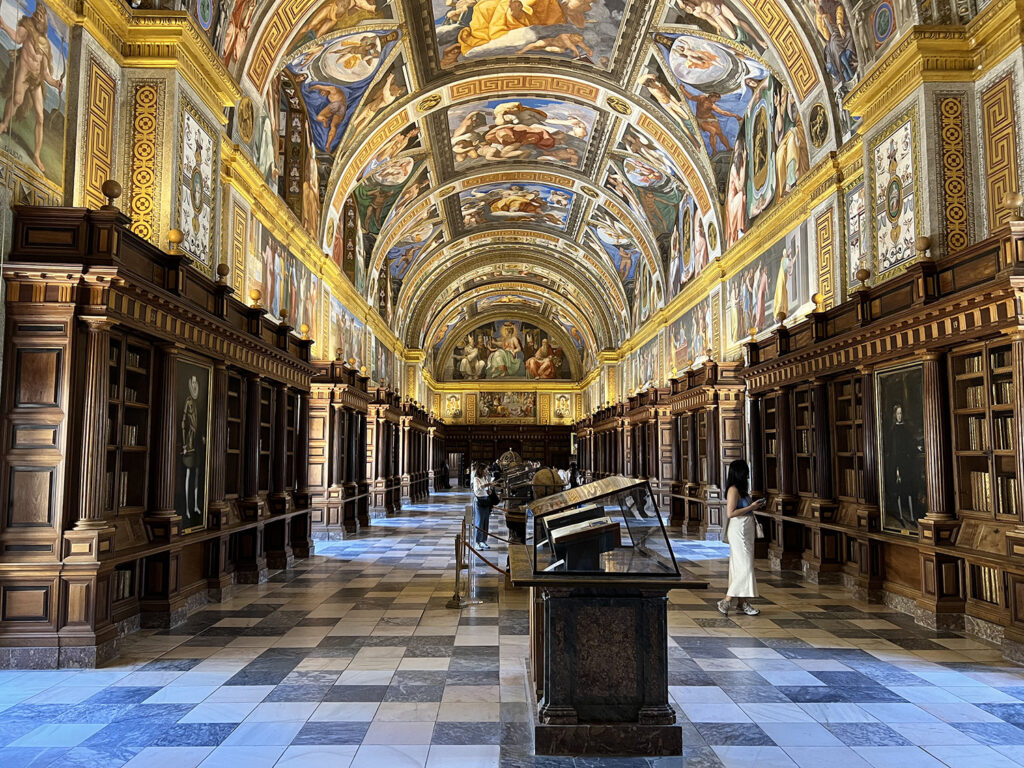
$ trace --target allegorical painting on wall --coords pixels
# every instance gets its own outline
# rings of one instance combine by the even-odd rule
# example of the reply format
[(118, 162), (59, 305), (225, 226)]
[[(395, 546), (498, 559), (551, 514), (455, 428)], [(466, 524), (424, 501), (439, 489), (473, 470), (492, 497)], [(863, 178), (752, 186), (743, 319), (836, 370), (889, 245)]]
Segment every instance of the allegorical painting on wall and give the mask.
[(882, 523), (884, 529), (904, 532), (917, 531), (917, 521), (927, 513), (925, 474), (923, 383), (923, 365), (918, 363), (875, 373), (877, 429), (878, 434)]
[(516, 320), (498, 320), (479, 327), (470, 333), (455, 348), (452, 355), (452, 378), (456, 380), (507, 379), (570, 379), (572, 375), (564, 349), (554, 344), (549, 333), (529, 323)]
[(482, 419), (536, 419), (536, 393), (530, 392), (481, 392), (478, 398), (478, 416)]
[(182, 358), (178, 360), (175, 379), (176, 387), (175, 418), (176, 441), (175, 510), (180, 517), (182, 530), (187, 532), (204, 528), (206, 524), (209, 468), (211, 365)]
[(809, 302), (810, 298), (806, 221), (789, 233), (760, 256), (729, 279), (727, 284), (726, 309), (725, 315), (729, 348), (752, 334), (758, 334), (777, 325), (781, 318), (793, 317), (798, 310)]
[(40, 0), (0, 0), (0, 73), (2, 113), (0, 120), (0, 148), (34, 172), (59, 185), (63, 182), (66, 118), (66, 88), (68, 65), (69, 30), (66, 24)]

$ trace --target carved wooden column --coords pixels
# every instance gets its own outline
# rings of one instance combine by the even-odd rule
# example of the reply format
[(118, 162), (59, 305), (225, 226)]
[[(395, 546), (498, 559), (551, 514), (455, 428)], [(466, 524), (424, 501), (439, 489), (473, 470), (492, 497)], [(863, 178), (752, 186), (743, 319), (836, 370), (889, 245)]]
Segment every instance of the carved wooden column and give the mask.
[(271, 464), (272, 492), (269, 499), (272, 513), (279, 514), (287, 512), (291, 496), (290, 491), (287, 487), (287, 431), (288, 423), (287, 390), (286, 385), (276, 382), (272, 385), (275, 401)]
[[(880, 528), (878, 453), (874, 374), (872, 366), (863, 366), (857, 369), (860, 374), (860, 414), (863, 438), (862, 452), (863, 458), (863, 503), (857, 507), (857, 528), (866, 532), (877, 532)], [(860, 599), (878, 599), (882, 597), (883, 565), (882, 543), (866, 537), (856, 539), (858, 558), (855, 580), (855, 592)]]
[(400, 496), (402, 503), (412, 503), (413, 497), (412, 487), (414, 470), (413, 463), (413, 450), (412, 443), (415, 438), (411, 426), (411, 417), (403, 416), (398, 430), (399, 442), (399, 456)]
[(262, 376), (250, 373), (245, 375), (246, 393), (243, 453), (244, 476), (242, 504), (247, 516), (256, 517), (259, 512), (259, 458), (260, 436), (260, 395)]
[(828, 379), (818, 378), (813, 381), (812, 396), (814, 435), (814, 478), (815, 498), (812, 504), (812, 515), (823, 520), (831, 520), (835, 512), (833, 466), (833, 449), (829, 402), (830, 392)]
[(928, 352), (921, 355), (923, 361), (924, 445), (926, 471), (927, 513), (924, 519), (918, 522), (922, 541), (951, 544), (959, 525), (951, 508), (950, 440), (948, 399), (946, 392), (943, 357), (939, 352)]
[(166, 540), (179, 531), (181, 520), (175, 509), (175, 478), (177, 463), (178, 426), (175, 411), (177, 396), (176, 384), (177, 364), (180, 347), (171, 343), (159, 346), (160, 370), (159, 385), (156, 389), (157, 414), (154, 441), (156, 460), (154, 507), (144, 520), (154, 540)]
[(308, 413), (310, 397), (308, 392), (300, 390), (295, 394), (296, 410), (295, 417), (297, 421), (295, 430), (294, 461), (296, 476), (295, 506), (301, 509), (309, 508), (308, 443), (309, 439), (308, 420)]
[(750, 471), (750, 488), (756, 497), (764, 494), (763, 462), (762, 429), (761, 411), (763, 398), (761, 394), (749, 393), (747, 397), (748, 408), (747, 423), (747, 458)]
[(784, 386), (777, 391), (776, 402), (777, 460), (780, 511), (784, 514), (792, 514), (796, 511), (797, 503), (795, 492), (793, 468), (794, 456), (792, 407), (792, 386)]
[(863, 504), (858, 507), (858, 527), (871, 532), (880, 530), (879, 486), (879, 470), (874, 371), (871, 366), (859, 367), (861, 386), (861, 416), (863, 435)]
[[(106, 471), (105, 461), (106, 457), (105, 447), (109, 439), (116, 439), (116, 435), (107, 437), (108, 401), (110, 391), (108, 362), (110, 330), (112, 323), (106, 318), (83, 317), (82, 322), (85, 327), (85, 369), (87, 373), (81, 407), (82, 420), (81, 431), (81, 482), (78, 498), (78, 519), (74, 526), (75, 530), (95, 531), (110, 528), (110, 523), (103, 519)], [(173, 494), (170, 505), (173, 514)]]
[[(924, 442), (927, 503), (928, 509), (925, 517), (917, 521), (921, 544), (953, 544), (960, 525), (950, 506), (952, 496), (949, 476), (951, 440), (948, 420), (949, 413), (942, 354), (930, 351), (920, 354), (923, 364)], [(928, 612), (915, 617), (917, 622), (934, 629), (962, 629), (964, 624), (965, 588), (963, 581), (964, 564), (962, 560), (937, 551), (920, 550), (923, 597), (917, 603)]]
[[(227, 409), (223, 407), (212, 408), (212, 425), (210, 449), (209, 514), (208, 519), (210, 529), (219, 529), (229, 523), (229, 506), (225, 500), (227, 433)], [(227, 367), (223, 361), (215, 361), (213, 377), (214, 403), (227, 403), (228, 380)]]

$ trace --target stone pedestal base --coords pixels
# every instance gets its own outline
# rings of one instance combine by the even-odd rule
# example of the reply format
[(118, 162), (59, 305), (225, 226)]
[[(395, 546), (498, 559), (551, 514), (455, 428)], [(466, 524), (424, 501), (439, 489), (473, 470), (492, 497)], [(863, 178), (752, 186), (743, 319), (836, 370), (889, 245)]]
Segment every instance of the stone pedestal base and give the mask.
[(670, 756), (682, 754), (682, 728), (677, 725), (644, 725), (625, 723), (597, 724), (590, 723), (574, 725), (547, 725), (539, 724), (535, 726), (535, 750), (538, 755), (571, 756), (581, 755), (596, 756)]

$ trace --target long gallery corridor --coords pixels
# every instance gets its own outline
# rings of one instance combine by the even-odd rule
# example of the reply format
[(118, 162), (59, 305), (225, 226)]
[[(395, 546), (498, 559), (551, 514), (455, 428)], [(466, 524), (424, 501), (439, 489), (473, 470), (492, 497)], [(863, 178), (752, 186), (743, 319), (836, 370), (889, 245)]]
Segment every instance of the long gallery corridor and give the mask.
[[(954, 633), (925, 631), (904, 614), (850, 600), (842, 589), (812, 586), (794, 573), (758, 570), (762, 615), (722, 617), (714, 607), (725, 585), (726, 547), (716, 542), (674, 541), (682, 565), (711, 584), (708, 591), (673, 590), (669, 599), (670, 690), (684, 730), (683, 758), (562, 758), (533, 756), (526, 672), (528, 627), (526, 590), (506, 589), (500, 576), (477, 563), (473, 571), (473, 596), (482, 602), (459, 611), (444, 608), (454, 589), (454, 539), (467, 496), (453, 493), (405, 510), (405, 517), (381, 519), (346, 541), (320, 542), (315, 556), (257, 586), (241, 588), (231, 601), (209, 606), (172, 631), (143, 631), (129, 638), (121, 658), (100, 670), (0, 671), (0, 764), (7, 768), (220, 767), (269, 768), (625, 768), (633, 766), (708, 768), (715, 766), (875, 768), (936, 766), (994, 768), (1024, 764), (1024, 669), (1002, 661), (998, 649)], [(490, 553), (503, 562), (500, 544)]]

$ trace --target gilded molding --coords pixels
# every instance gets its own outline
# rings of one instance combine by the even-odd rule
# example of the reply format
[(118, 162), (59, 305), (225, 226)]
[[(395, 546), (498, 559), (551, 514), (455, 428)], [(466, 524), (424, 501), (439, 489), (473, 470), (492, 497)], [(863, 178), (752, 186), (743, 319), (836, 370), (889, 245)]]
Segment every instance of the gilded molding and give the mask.
[(942, 197), (942, 209), (941, 226), (943, 233), (946, 253), (954, 253), (966, 248), (970, 241), (969, 224), (969, 180), (967, 174), (967, 143), (965, 127), (964, 101), (961, 95), (948, 95), (937, 98), (937, 108), (941, 146), (941, 158), (939, 168), (939, 178)]
[(1008, 193), (1019, 191), (1017, 130), (1014, 73), (1008, 72), (986, 88), (979, 96), (982, 121), (985, 159), (984, 166), (989, 232), (994, 231), (1008, 221), (1011, 213), (1010, 209), (1003, 205), (1003, 201)]
[(98, 208), (107, 202), (101, 190), (102, 183), (113, 176), (115, 115), (117, 99), (117, 85), (114, 79), (95, 59), (90, 59), (87, 84), (88, 99), (85, 118), (83, 193), (82, 203), (85, 207)]
[(126, 211), (132, 220), (132, 231), (155, 244), (159, 244), (158, 211), (155, 197), (161, 181), (161, 170), (158, 155), (158, 141), (162, 120), (163, 84), (158, 81), (140, 81), (133, 84), (131, 98), (131, 123), (128, 135), (128, 177), (126, 201)]

